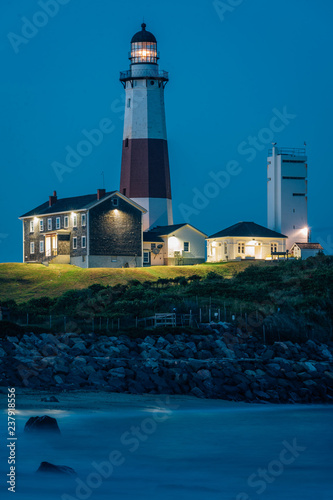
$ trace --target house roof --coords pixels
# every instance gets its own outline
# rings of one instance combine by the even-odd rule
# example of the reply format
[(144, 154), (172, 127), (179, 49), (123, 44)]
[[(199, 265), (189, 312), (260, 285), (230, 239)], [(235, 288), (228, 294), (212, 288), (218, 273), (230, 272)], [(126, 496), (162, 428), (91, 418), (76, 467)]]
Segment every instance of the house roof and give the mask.
[(145, 212), (145, 210), (137, 204), (132, 201), (133, 200), (128, 199), (117, 191), (112, 191), (106, 193), (99, 201), (97, 198), (97, 193), (93, 194), (59, 199), (50, 207), (48, 201), (21, 216), (20, 218), (48, 215), (60, 213), (76, 211), (81, 210), (88, 210), (96, 204), (101, 202), (108, 197), (115, 194), (127, 201), (131, 204), (135, 206), (142, 211)]
[(301, 249), (311, 249), (323, 250), (323, 247), (318, 243), (294, 243)]
[(154, 232), (156, 234), (160, 236), (167, 236), (173, 233), (186, 226), (188, 226), (198, 232), (206, 236), (206, 234), (191, 225), (186, 223), (181, 223), (183, 224), (179, 224), (164, 226), (155, 226), (157, 227), (151, 229), (150, 232)]
[(251, 237), (274, 238), (287, 238), (287, 236), (257, 224), (253, 222), (240, 222), (216, 233), (209, 237), (209, 239), (213, 238), (228, 237)]
[(154, 232), (150, 231), (145, 231), (147, 232), (143, 232), (143, 241), (146, 242), (159, 243), (163, 243), (163, 239)]

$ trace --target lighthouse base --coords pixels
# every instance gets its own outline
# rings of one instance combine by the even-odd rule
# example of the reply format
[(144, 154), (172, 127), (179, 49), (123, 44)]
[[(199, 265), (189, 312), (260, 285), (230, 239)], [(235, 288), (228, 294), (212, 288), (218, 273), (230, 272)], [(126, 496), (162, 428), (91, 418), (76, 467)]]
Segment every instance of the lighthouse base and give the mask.
[(173, 224), (172, 201), (171, 199), (161, 198), (131, 198), (134, 202), (138, 204), (147, 210), (147, 213), (143, 215), (143, 231), (149, 230), (157, 226), (165, 226)]

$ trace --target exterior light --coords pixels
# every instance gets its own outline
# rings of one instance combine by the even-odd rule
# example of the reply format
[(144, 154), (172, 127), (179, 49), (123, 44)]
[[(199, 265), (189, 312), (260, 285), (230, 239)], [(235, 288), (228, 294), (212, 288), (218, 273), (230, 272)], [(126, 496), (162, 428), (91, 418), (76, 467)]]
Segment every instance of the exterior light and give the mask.
[(308, 233), (309, 229), (310, 228), (306, 227), (301, 230), (301, 231), (304, 236), (308, 236)]

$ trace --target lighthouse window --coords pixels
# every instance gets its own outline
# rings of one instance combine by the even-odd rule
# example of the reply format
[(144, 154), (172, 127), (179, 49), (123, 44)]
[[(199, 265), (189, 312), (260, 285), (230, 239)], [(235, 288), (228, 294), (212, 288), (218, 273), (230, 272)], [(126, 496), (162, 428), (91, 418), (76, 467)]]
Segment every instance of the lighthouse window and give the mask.
[(128, 148), (129, 144), (129, 140), (127, 137), (125, 140), (125, 148)]
[(156, 83), (152, 80), (150, 83), (152, 86)]
[(127, 107), (130, 108), (131, 106), (131, 99), (129, 98), (127, 102)]

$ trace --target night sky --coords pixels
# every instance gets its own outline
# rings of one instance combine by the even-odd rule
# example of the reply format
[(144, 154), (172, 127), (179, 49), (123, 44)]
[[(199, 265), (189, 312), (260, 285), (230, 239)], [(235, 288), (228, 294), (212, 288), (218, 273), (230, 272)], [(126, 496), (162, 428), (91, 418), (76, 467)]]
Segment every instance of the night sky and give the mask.
[[(209, 235), (244, 219), (266, 225), (266, 156), (272, 140), (282, 147), (303, 147), (306, 140), (309, 166), (309, 221), (313, 241), (320, 241), (328, 254), (333, 252), (332, 193), (332, 159), (330, 133), (332, 129), (333, 106), (332, 101), (333, 76), (332, 63), (333, 32), (332, 27), (333, 2), (329, 0), (224, 0), (217, 8), (211, 0), (122, 0), (51, 0), (52, 15), (42, 14), (46, 0), (1, 0), (0, 47), (2, 64), (1, 91), (1, 192), (0, 261), (22, 261), (22, 232), (20, 215), (46, 201), (55, 189), (60, 198), (91, 193), (103, 185), (103, 171), (107, 190), (119, 189), (122, 142), (124, 90), (119, 80), (119, 72), (129, 69), (128, 53), (132, 35), (140, 29), (143, 18), (156, 37), (161, 55), (160, 68), (170, 72), (170, 81), (166, 88), (166, 110), (175, 223), (187, 221)], [(82, 131), (95, 129), (106, 118), (112, 121), (111, 132), (103, 135), (103, 141), (73, 166), (66, 165), (67, 148), (75, 149), (85, 137)], [(279, 131), (271, 131), (272, 117), (284, 114)], [(240, 163), (231, 176), (225, 173), (231, 160)], [(66, 166), (68, 171), (55, 173), (55, 161)], [(225, 181), (218, 187), (213, 179), (214, 175)], [(33, 19), (40, 27), (28, 25)]]

